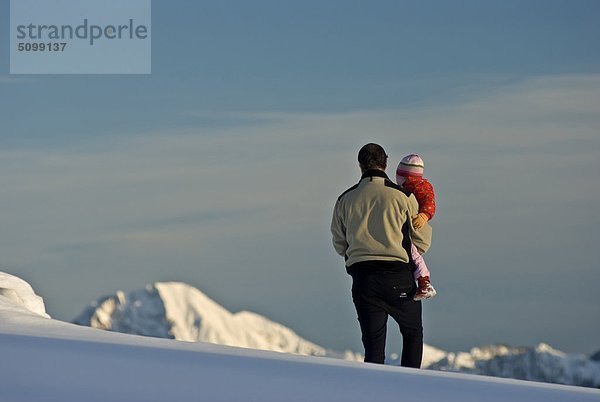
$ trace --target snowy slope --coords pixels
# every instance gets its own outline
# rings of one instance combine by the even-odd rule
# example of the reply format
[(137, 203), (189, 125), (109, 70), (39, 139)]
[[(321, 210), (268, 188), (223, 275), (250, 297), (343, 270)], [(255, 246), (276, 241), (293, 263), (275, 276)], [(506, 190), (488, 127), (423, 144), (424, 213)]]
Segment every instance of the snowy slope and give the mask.
[(15, 402), (46, 401), (174, 401), (206, 400), (235, 402), (270, 401), (320, 401), (411, 400), (444, 402), (505, 401), (583, 402), (600, 400), (600, 391), (591, 389), (395, 367), (375, 365), (325, 358), (299, 356), (201, 343), (193, 343), (108, 332), (49, 319), (27, 307), (36, 295), (31, 292), (31, 301), (21, 293), (20, 301), (0, 295), (0, 400)]

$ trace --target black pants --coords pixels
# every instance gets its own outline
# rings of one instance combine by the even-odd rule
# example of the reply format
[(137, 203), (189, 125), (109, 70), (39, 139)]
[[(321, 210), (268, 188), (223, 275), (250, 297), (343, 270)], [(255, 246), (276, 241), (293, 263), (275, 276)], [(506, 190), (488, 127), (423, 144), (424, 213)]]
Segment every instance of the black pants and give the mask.
[(385, 348), (388, 314), (398, 323), (403, 340), (401, 366), (420, 368), (423, 350), (422, 304), (413, 300), (416, 288), (410, 264), (372, 261), (353, 264), (347, 271), (353, 277), (352, 294), (360, 325), (365, 353), (365, 362), (379, 363), (383, 365), (385, 358)]

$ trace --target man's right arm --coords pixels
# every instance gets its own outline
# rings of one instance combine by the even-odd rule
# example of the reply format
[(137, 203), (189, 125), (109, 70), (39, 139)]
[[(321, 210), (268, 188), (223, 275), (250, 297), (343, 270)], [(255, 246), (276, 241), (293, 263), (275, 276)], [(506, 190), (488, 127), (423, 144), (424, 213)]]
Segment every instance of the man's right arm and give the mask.
[(341, 203), (339, 199), (335, 205), (332, 220), (331, 227), (331, 231), (333, 238), (333, 245), (337, 253), (342, 256), (345, 256), (348, 248), (348, 244), (346, 240), (346, 229), (342, 218)]

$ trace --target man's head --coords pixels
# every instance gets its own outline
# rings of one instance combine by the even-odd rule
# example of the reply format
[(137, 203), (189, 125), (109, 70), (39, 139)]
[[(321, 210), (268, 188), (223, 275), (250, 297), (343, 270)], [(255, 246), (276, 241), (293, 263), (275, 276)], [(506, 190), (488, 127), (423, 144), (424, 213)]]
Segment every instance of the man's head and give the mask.
[(358, 160), (360, 167), (363, 172), (370, 169), (374, 169), (385, 170), (387, 166), (387, 159), (388, 157), (384, 150), (380, 145), (374, 143), (370, 143), (363, 146), (360, 150), (358, 154)]

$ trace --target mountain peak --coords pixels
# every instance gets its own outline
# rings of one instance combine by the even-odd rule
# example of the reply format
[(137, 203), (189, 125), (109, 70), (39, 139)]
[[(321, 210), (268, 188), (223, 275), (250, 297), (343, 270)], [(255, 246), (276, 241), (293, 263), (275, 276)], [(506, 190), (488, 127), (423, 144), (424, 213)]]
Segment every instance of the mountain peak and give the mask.
[(164, 338), (172, 338), (184, 341), (199, 341), (218, 344), (307, 355), (325, 356), (329, 354), (327, 350), (298, 336), (295, 332), (258, 314), (247, 311), (232, 313), (223, 307), (196, 288), (181, 282), (157, 282), (142, 289), (129, 292), (118, 291), (113, 295), (104, 297), (93, 303), (74, 320), (74, 323), (112, 331)]

